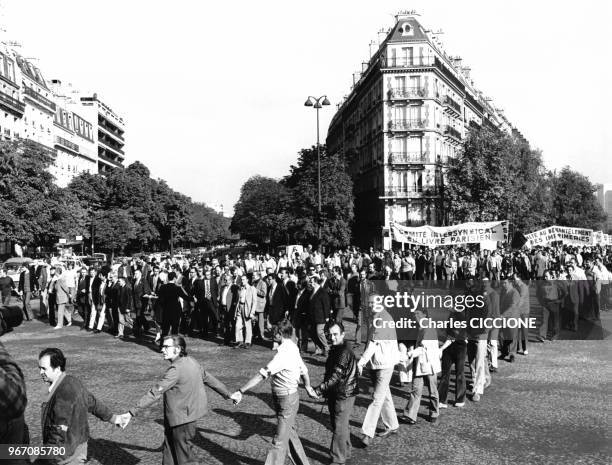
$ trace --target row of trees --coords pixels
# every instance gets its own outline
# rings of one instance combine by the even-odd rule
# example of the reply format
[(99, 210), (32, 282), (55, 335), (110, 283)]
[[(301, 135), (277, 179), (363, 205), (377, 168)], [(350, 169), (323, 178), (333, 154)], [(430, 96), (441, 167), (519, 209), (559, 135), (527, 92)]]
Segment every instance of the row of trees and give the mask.
[(327, 153), (325, 146), (321, 146), (321, 217), (318, 213), (318, 168), (316, 146), (299, 152), (297, 163), (291, 166), (289, 174), (280, 180), (259, 176), (253, 176), (242, 185), (240, 197), (234, 208), (234, 214), (230, 227), (231, 231), (244, 238), (260, 244), (318, 243), (318, 231), (320, 226), (321, 242), (333, 247), (340, 247), (350, 243), (353, 215), (353, 187), (351, 179), (347, 172), (345, 159), (337, 154), (331, 155)]
[(449, 160), (446, 175), (446, 193), (450, 209), (450, 215), (454, 222), (506, 219), (510, 220), (515, 229), (530, 232), (553, 225), (601, 229), (607, 216), (593, 194), (596, 188), (587, 177), (566, 167), (558, 172), (547, 170), (543, 163), (541, 153), (532, 149), (524, 139), (487, 128), (479, 128), (470, 131), (460, 156)]
[(176, 243), (184, 245), (204, 245), (230, 238), (229, 220), (202, 203), (198, 203), (172, 189), (162, 180), (151, 179), (149, 168), (137, 161), (123, 170), (117, 170), (103, 176), (83, 173), (73, 179), (67, 188), (57, 188), (48, 169), (53, 160), (50, 155), (37, 144), (29, 141), (0, 142), (0, 239), (31, 246), (51, 246), (60, 238), (73, 238), (79, 235), (89, 240), (93, 229), (96, 248), (109, 251), (134, 251), (167, 249), (172, 231)]
[[(514, 230), (529, 232), (553, 225), (601, 229), (606, 217), (603, 210), (594, 197), (595, 187), (586, 177), (565, 166), (559, 173), (545, 169), (540, 152), (532, 149), (523, 138), (484, 127), (471, 129), (459, 156), (449, 160), (445, 167), (444, 188), (438, 185), (439, 207), (447, 212), (447, 221), (452, 224), (470, 221), (510, 220)], [(291, 166), (287, 176), (279, 180), (261, 176), (253, 176), (243, 185), (230, 227), (231, 231), (257, 243), (317, 243), (317, 151), (314, 147), (300, 151), (296, 165)], [(322, 223), (321, 242), (332, 247), (342, 247), (351, 243), (351, 228), (354, 215), (354, 201), (352, 181), (347, 172), (346, 160), (338, 154), (329, 155), (321, 145)]]

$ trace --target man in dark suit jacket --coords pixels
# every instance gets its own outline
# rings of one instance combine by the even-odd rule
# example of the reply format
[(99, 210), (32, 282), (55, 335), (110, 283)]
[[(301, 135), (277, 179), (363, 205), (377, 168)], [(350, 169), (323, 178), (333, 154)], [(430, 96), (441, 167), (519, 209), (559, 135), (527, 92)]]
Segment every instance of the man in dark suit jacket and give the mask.
[(280, 282), (285, 290), (286, 296), (286, 311), (288, 312), (290, 321), (293, 321), (293, 313), (295, 309), (295, 303), (297, 294), (297, 290), (296, 283), (290, 279), (289, 272), (288, 268), (281, 268), (279, 271), (279, 276)]
[(118, 318), (119, 318), (118, 325), (118, 333), (116, 337), (121, 339), (124, 338), (124, 330), (126, 325), (132, 325), (130, 314), (132, 307), (132, 300), (133, 300), (130, 287), (127, 283), (127, 278), (122, 276), (118, 278), (119, 286), (117, 292)]
[(86, 329), (90, 314), (90, 285), (93, 278), (89, 278), (88, 272), (86, 268), (81, 268), (77, 282), (77, 290), (76, 301), (79, 313), (83, 319), (84, 323), (81, 329)]
[(134, 282), (132, 290), (132, 307), (135, 313), (135, 320), (133, 330), (135, 337), (141, 337), (143, 329), (148, 332), (149, 325), (144, 314), (147, 307), (148, 302), (144, 295), (150, 295), (151, 291), (148, 280), (143, 277), (142, 271), (137, 269), (134, 273)]
[(346, 281), (343, 276), (340, 267), (334, 267), (333, 272), (333, 277), (330, 284), (329, 291), (330, 298), (333, 311), (333, 319), (337, 322), (342, 322), (343, 318), (343, 314), (346, 306)]
[(311, 336), (316, 346), (315, 355), (327, 356), (328, 346), (327, 339), (325, 335), (325, 325), (330, 317), (330, 305), (329, 294), (321, 286), (321, 279), (315, 275), (310, 278), (310, 284), (312, 288), (312, 293), (309, 302), (309, 314), (311, 321)]
[(287, 307), (287, 299), (288, 297), (283, 286), (278, 283), (275, 276), (273, 274), (269, 274), (267, 278), (268, 286), (268, 293), (266, 305), (266, 311), (270, 324), (275, 325), (284, 318)]
[(195, 281), (192, 287), (192, 294), (197, 301), (193, 320), (195, 320), (192, 326), (192, 330), (196, 327), (200, 330), (203, 337), (207, 337), (209, 331), (215, 336), (218, 331), (219, 312), (218, 307), (218, 302), (219, 290), (217, 282), (212, 276), (212, 271), (208, 268), (204, 273), (204, 277)]
[(54, 458), (61, 459), (61, 463), (78, 463), (85, 462), (87, 458), (87, 442), (89, 438), (89, 432), (87, 414), (92, 413), (101, 420), (120, 425), (120, 416), (112, 414), (109, 408), (104, 405), (90, 393), (79, 379), (65, 373), (66, 360), (61, 350), (56, 348), (46, 348), (39, 354), (39, 369), (43, 381), (51, 385), (48, 397), (42, 406), (42, 433), (43, 445), (52, 447), (65, 448), (65, 454), (61, 457)]
[(37, 281), (36, 280), (35, 275), (30, 268), (26, 265), (22, 265), (22, 270), (20, 274), (18, 286), (18, 292), (22, 299), (23, 303), (23, 312), (27, 321), (30, 321), (29, 311), (31, 311), (30, 301), (32, 293), (36, 288)]
[(163, 378), (157, 383), (156, 387), (148, 391), (129, 412), (132, 416), (136, 416), (141, 410), (155, 403), (163, 396), (164, 412), (164, 428), (165, 438), (163, 452), (163, 464), (176, 464), (199, 463), (193, 452), (195, 448), (193, 442), (196, 435), (196, 421), (208, 412), (207, 394), (204, 385), (207, 385), (226, 399), (230, 399), (230, 393), (227, 387), (211, 374), (205, 371), (197, 360), (187, 355), (185, 339), (181, 336), (175, 335), (163, 337), (162, 351), (164, 359), (169, 361), (170, 365)]
[(185, 291), (182, 287), (176, 284), (177, 276), (175, 272), (170, 272), (168, 275), (168, 283), (160, 285), (158, 292), (158, 302), (162, 309), (162, 326), (161, 324), (162, 337), (160, 340), (160, 345), (165, 335), (172, 334), (178, 334), (182, 312), (182, 307), (179, 298), (189, 300), (190, 296)]

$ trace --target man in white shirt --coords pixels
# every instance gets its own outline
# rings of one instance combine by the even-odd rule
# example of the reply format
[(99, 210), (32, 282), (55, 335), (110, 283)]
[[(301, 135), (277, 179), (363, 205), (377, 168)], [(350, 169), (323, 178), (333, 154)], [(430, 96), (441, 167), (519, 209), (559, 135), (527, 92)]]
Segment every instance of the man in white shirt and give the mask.
[(308, 465), (309, 463), (297, 433), (295, 423), (299, 405), (298, 383), (301, 376), (303, 378), (305, 387), (309, 395), (314, 398), (318, 397), (311, 386), (307, 369), (299, 353), (299, 349), (292, 340), (293, 327), (287, 319), (283, 319), (274, 328), (274, 340), (279, 343), (277, 353), (265, 368), (261, 368), (241, 389), (232, 394), (231, 398), (237, 402), (241, 400), (242, 394), (258, 385), (262, 380), (270, 378), (272, 389), (273, 404), (276, 411), (277, 421), (277, 429), (273, 441), (273, 446), (267, 454), (266, 465), (284, 465), (288, 452), (293, 463), (297, 465)]

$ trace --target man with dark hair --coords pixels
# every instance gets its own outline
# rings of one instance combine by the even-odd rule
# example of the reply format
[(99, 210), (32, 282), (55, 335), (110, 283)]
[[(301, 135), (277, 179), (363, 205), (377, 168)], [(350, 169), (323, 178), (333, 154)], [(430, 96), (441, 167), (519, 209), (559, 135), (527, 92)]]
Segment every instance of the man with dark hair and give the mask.
[(309, 312), (311, 328), (311, 336), (316, 347), (314, 355), (327, 356), (328, 346), (327, 339), (325, 335), (325, 325), (330, 317), (330, 307), (329, 294), (321, 287), (321, 278), (315, 275), (310, 278), (310, 284), (312, 291), (309, 298)]
[(196, 421), (206, 414), (208, 410), (207, 394), (204, 385), (207, 385), (226, 399), (230, 399), (230, 393), (226, 386), (212, 375), (206, 372), (197, 360), (187, 355), (185, 339), (177, 334), (162, 338), (162, 350), (163, 358), (171, 363), (163, 377), (156, 386), (146, 393), (126, 415), (132, 417), (137, 415), (139, 411), (153, 404), (163, 396), (164, 402), (164, 434), (163, 465), (197, 463), (193, 443), (196, 433)]
[(307, 465), (309, 463), (297, 433), (295, 422), (299, 406), (298, 382), (301, 376), (303, 378), (305, 387), (309, 395), (314, 398), (318, 397), (311, 386), (307, 369), (292, 338), (294, 329), (290, 322), (286, 319), (282, 319), (274, 328), (274, 340), (279, 344), (277, 352), (271, 361), (254, 376), (240, 389), (232, 394), (231, 398), (236, 402), (240, 402), (244, 393), (258, 385), (264, 379), (271, 378), (273, 404), (275, 409), (278, 423), (272, 449), (267, 453), (266, 465), (284, 465), (288, 452), (294, 464)]
[(343, 319), (344, 310), (346, 306), (346, 281), (343, 276), (341, 268), (337, 266), (333, 268), (333, 276), (330, 285), (330, 297), (334, 320), (341, 323)]
[(325, 366), (324, 382), (314, 389), (317, 396), (326, 396), (333, 434), (330, 449), (330, 454), (332, 461), (332, 465), (344, 464), (350, 456), (351, 445), (350, 440), (350, 429), (349, 422), (356, 396), (359, 392), (357, 362), (355, 355), (345, 342), (345, 331), (342, 323), (335, 321), (329, 329), (332, 345)]
[(21, 265), (21, 270), (19, 278), (18, 288), (18, 292), (22, 299), (23, 305), (23, 312), (26, 320), (30, 322), (30, 317), (29, 312), (31, 312), (31, 307), (30, 302), (32, 293), (35, 289), (35, 284), (36, 282), (34, 274), (31, 271), (27, 264)]
[(178, 334), (182, 310), (180, 298), (188, 300), (191, 298), (181, 286), (177, 285), (177, 276), (175, 272), (170, 272), (168, 275), (168, 283), (162, 284), (158, 291), (158, 303), (162, 309), (162, 323), (161, 328), (162, 334), (162, 338), (169, 334)]
[(65, 453), (59, 461), (63, 464), (84, 463), (87, 459), (87, 443), (89, 436), (87, 413), (92, 413), (101, 420), (110, 422), (119, 426), (125, 423), (124, 419), (120, 416), (112, 414), (109, 408), (102, 404), (94, 395), (90, 393), (79, 379), (66, 373), (66, 358), (60, 349), (54, 348), (46, 348), (39, 354), (39, 367), (42, 380), (50, 385), (48, 398), (42, 405), (42, 439), (45, 446), (65, 447)]

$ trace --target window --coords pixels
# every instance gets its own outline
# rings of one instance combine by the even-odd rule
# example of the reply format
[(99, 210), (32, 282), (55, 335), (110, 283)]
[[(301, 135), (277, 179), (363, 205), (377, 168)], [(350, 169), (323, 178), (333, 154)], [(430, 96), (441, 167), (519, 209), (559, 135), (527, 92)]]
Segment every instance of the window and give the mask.
[(414, 65), (413, 47), (403, 47), (402, 50), (402, 55), (403, 65), (406, 66), (410, 66)]

